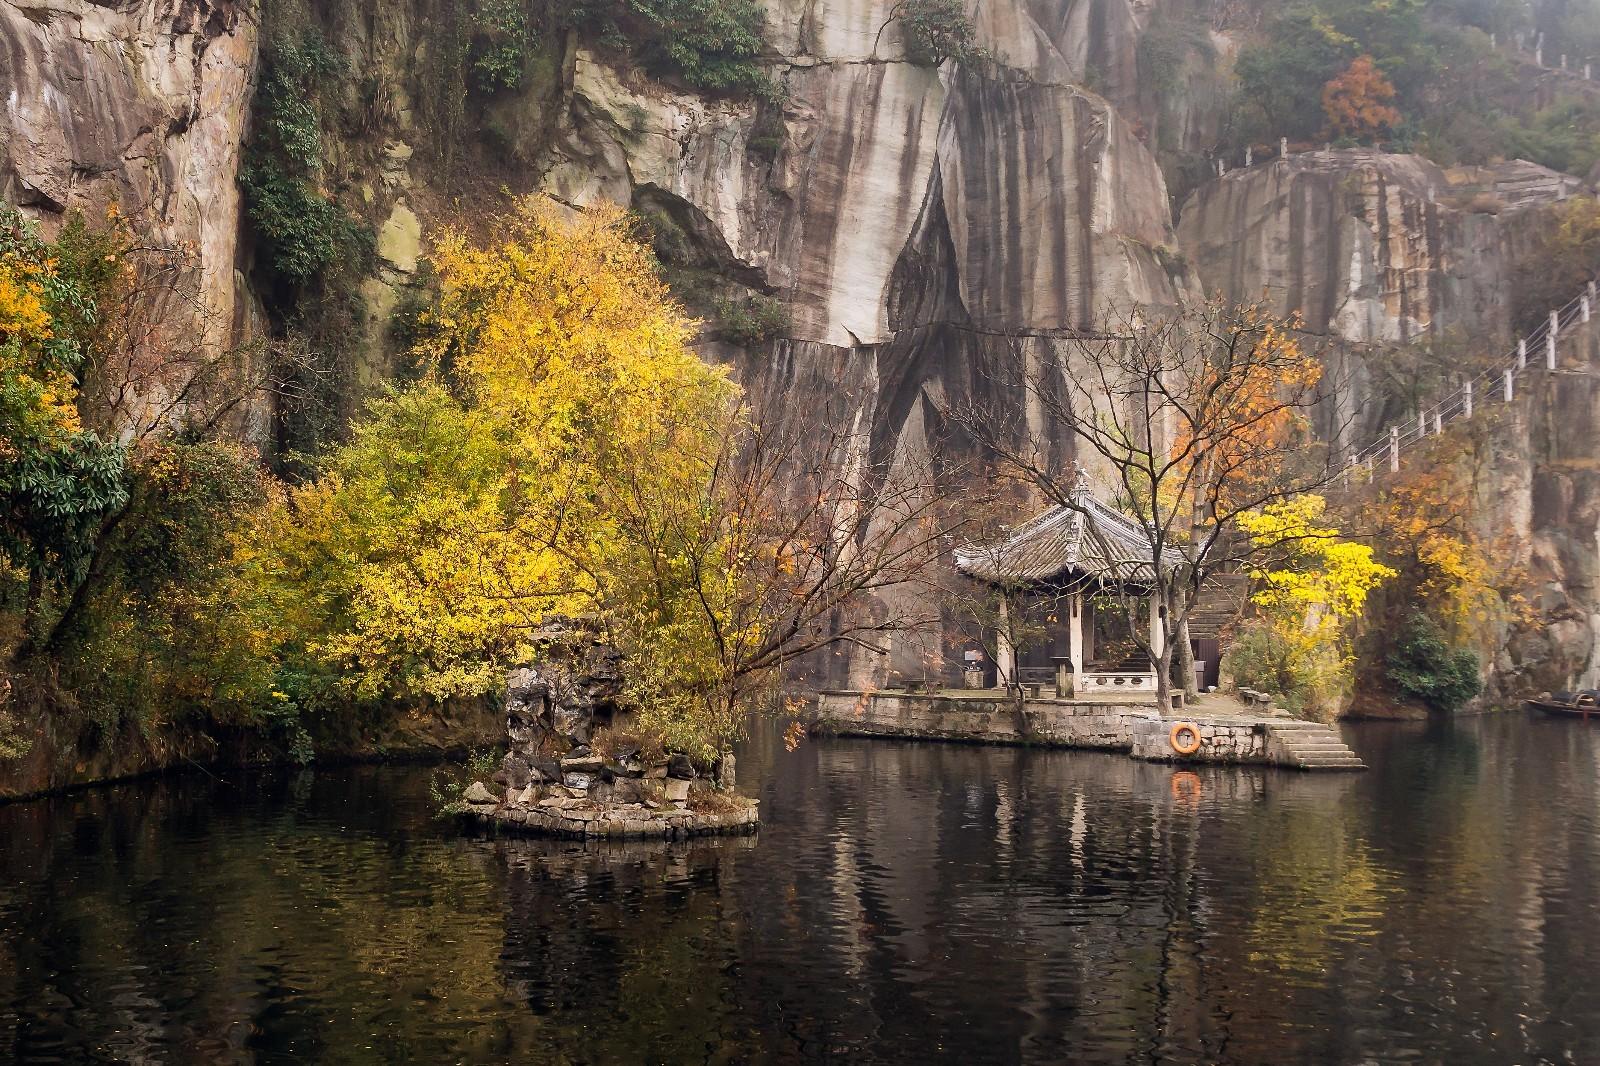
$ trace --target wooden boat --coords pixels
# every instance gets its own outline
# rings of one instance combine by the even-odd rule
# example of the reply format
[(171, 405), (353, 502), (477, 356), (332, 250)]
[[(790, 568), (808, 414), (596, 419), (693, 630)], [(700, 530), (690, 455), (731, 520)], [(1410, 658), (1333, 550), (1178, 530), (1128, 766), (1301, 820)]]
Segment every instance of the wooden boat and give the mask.
[(1578, 717), (1587, 721), (1592, 716), (1600, 720), (1600, 690), (1581, 690), (1577, 692), (1558, 692), (1542, 697), (1525, 700), (1526, 704), (1548, 714), (1560, 716)]

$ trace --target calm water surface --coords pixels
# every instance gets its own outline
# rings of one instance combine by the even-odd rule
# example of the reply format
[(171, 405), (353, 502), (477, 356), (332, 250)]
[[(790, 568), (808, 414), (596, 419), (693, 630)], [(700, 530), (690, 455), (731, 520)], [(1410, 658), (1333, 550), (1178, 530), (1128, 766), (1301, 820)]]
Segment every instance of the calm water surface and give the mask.
[(843, 740), (811, 742), (789, 755), (775, 737), (753, 741), (739, 766), (768, 816), (760, 838), (666, 849), (461, 838), (430, 818), (426, 769), (395, 768), (184, 776), (0, 808), (0, 1061), (689, 1063), (710, 1062), (994, 1063), (1600, 1062), (1600, 727), (1513, 715), (1431, 726), (1360, 727), (1347, 736), (1374, 768), (1366, 775), (1317, 777), (1260, 771), (1182, 773), (1113, 756)]

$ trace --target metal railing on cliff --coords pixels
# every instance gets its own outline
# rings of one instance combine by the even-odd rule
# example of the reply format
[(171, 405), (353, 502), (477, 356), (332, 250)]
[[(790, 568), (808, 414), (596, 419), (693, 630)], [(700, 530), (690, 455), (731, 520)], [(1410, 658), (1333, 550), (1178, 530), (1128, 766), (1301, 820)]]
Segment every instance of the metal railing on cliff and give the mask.
[(1353, 474), (1361, 473), (1369, 479), (1384, 472), (1398, 473), (1404, 451), (1442, 433), (1447, 425), (1472, 418), (1476, 411), (1495, 405), (1511, 405), (1519, 394), (1519, 383), (1529, 374), (1558, 372), (1561, 368), (1560, 345), (1565, 338), (1590, 321), (1596, 309), (1596, 282), (1592, 280), (1561, 308), (1551, 311), (1542, 325), (1529, 336), (1518, 339), (1515, 347), (1500, 360), (1431, 403), (1425, 404), (1402, 422), (1392, 424), (1365, 446), (1350, 452), (1343, 464), (1343, 482), (1348, 485)]

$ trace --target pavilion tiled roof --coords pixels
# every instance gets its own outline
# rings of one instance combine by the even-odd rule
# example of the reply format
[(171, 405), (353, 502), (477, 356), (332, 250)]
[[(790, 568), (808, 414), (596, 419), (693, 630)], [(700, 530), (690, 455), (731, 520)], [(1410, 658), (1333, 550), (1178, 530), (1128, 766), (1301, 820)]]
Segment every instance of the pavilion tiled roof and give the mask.
[[(1084, 489), (1073, 493), (1074, 506), (1059, 505), (1021, 524), (995, 547), (957, 549), (955, 562), (961, 571), (977, 579), (993, 583), (1022, 584), (1056, 582), (1073, 576), (1107, 583), (1152, 584), (1154, 580), (1152, 538), (1138, 522), (1095, 498)], [(1163, 570), (1177, 564), (1181, 559), (1172, 551), (1163, 554)]]

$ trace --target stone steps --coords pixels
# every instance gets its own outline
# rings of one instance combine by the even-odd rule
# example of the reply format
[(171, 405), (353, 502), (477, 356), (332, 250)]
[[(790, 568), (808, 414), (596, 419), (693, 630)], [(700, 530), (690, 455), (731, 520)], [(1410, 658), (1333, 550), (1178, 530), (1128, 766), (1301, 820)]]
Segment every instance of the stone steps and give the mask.
[(1282, 724), (1274, 723), (1272, 731), (1284, 749), (1287, 766), (1309, 770), (1351, 770), (1366, 769), (1365, 765), (1345, 743), (1336, 731), (1329, 726), (1306, 722), (1287, 722)]

